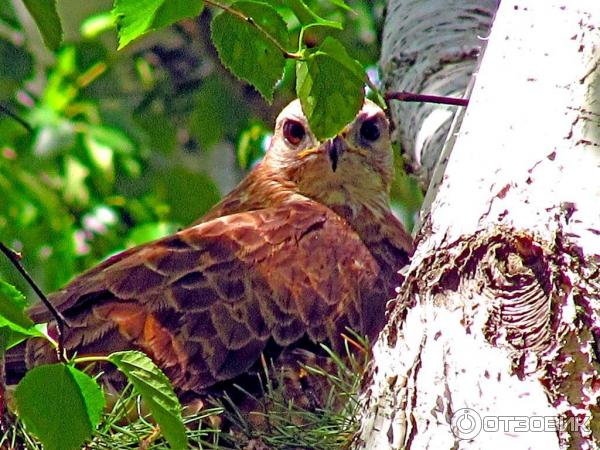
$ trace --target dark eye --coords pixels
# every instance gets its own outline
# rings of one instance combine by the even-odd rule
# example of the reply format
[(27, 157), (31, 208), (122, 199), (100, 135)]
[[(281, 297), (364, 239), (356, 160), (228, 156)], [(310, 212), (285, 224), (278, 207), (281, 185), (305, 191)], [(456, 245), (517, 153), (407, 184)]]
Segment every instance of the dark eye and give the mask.
[(364, 140), (369, 141), (376, 141), (380, 136), (380, 131), (376, 119), (371, 119), (363, 122), (360, 129), (360, 135)]
[(283, 128), (283, 132), (285, 139), (293, 145), (298, 145), (302, 140), (306, 134), (304, 126), (300, 122), (289, 120), (284, 123)]

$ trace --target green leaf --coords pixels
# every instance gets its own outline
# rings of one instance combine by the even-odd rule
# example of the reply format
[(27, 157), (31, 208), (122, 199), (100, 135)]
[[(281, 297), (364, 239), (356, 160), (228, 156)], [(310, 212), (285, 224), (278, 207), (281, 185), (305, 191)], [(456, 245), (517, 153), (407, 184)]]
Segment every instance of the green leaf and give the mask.
[(150, 31), (166, 27), (180, 20), (185, 18), (198, 16), (203, 8), (204, 2), (197, 0), (115, 0), (112, 12), (116, 19), (119, 39), (119, 49), (125, 47), (129, 42)]
[(356, 116), (364, 101), (364, 88), (365, 74), (360, 63), (350, 57), (341, 43), (332, 37), (327, 37), (321, 46), (311, 52), (305, 61), (297, 61), (297, 78), (296, 91), (302, 105), (303, 110), (316, 137), (321, 140), (335, 135)]
[(45, 44), (50, 50), (55, 51), (58, 49), (61, 43), (63, 33), (60, 20), (56, 7), (56, 0), (23, 0), (24, 4), (36, 23), (39, 30), (43, 38)]
[(140, 394), (144, 402), (148, 407), (159, 425), (162, 432), (172, 448), (177, 449), (187, 449), (187, 438), (181, 412), (181, 406), (168, 378), (164, 374), (153, 362), (149, 357), (139, 351), (126, 351), (111, 354), (108, 358), (128, 379)]
[(13, 347), (28, 338), (29, 336), (15, 331), (7, 326), (0, 326), (0, 356), (4, 354), (6, 350), (7, 350)]
[(15, 345), (30, 336), (40, 336), (42, 335), (31, 320), (26, 315), (24, 311), (28, 304), (23, 294), (10, 284), (0, 280), (0, 354), (5, 350)]
[(211, 35), (221, 60), (226, 67), (237, 76), (251, 83), (268, 102), (272, 101), (275, 84), (282, 78), (285, 64), (285, 56), (281, 49), (289, 49), (289, 37), (285, 22), (275, 9), (266, 4), (247, 1), (240, 1), (231, 5), (232, 10), (240, 12), (240, 16), (226, 12), (222, 13), (214, 18), (211, 24)]
[(62, 450), (79, 449), (85, 441), (89, 439), (99, 422), (105, 404), (103, 394), (96, 382), (88, 375), (71, 366), (63, 364), (54, 364), (36, 367), (27, 373), (18, 385), (15, 391), (15, 398), (17, 410), (20, 418), (31, 431), (39, 438), (46, 450)]
[(346, 4), (344, 0), (329, 0), (331, 3), (349, 12), (354, 12), (354, 11), (351, 7)]
[(344, 28), (340, 22), (324, 19), (317, 15), (313, 10), (309, 8), (303, 0), (280, 0), (281, 3), (289, 7), (302, 25), (306, 28), (316, 26), (321, 26), (328, 27), (340, 30)]
[(26, 298), (20, 291), (10, 284), (0, 280), (0, 324), (3, 325), (11, 323), (22, 328), (29, 328), (34, 326), (33, 322), (25, 315), (24, 310), (28, 305)]

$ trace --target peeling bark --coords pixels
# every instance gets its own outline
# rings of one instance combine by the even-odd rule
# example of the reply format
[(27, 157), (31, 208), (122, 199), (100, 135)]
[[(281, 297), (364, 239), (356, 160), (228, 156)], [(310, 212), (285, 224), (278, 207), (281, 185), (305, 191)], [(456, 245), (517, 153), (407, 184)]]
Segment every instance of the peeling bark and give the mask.
[(451, 149), (443, 180), (422, 220), (417, 249), (397, 298), (389, 304), (389, 322), (374, 347), (374, 358), (363, 394), (364, 405), (361, 429), (354, 442), (354, 449), (447, 448), (593, 448), (600, 445), (600, 34), (600, 1), (580, 0), (562, 4), (554, 1), (505, 2), (501, 4), (461, 128)]

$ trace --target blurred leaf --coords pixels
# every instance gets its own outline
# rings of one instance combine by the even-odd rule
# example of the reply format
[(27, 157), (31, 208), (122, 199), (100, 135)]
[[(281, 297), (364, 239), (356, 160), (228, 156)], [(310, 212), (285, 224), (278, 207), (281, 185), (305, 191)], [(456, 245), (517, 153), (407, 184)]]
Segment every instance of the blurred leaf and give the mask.
[(159, 151), (166, 155), (172, 154), (177, 146), (177, 129), (172, 118), (165, 114), (146, 110), (135, 117), (136, 122), (140, 125), (146, 133), (149, 139), (149, 146), (152, 151)]
[(129, 233), (125, 243), (125, 247), (130, 247), (153, 241), (177, 232), (178, 226), (172, 223), (162, 222), (156, 222), (152, 223), (147, 223), (134, 227)]
[(247, 111), (245, 107), (239, 104), (239, 100), (232, 95), (231, 88), (226, 85), (215, 75), (207, 78), (197, 93), (195, 99), (195, 106), (190, 118), (190, 132), (198, 141), (203, 149), (209, 149), (215, 144), (222, 140), (226, 133), (232, 133), (237, 132), (240, 125), (246, 118)]
[(394, 155), (395, 177), (392, 183), (390, 195), (392, 207), (397, 216), (401, 219), (406, 228), (409, 232), (413, 229), (417, 215), (423, 200), (423, 194), (416, 179), (410, 176), (405, 172), (403, 161), (398, 149), (394, 145)]
[(85, 184), (85, 179), (89, 176), (90, 170), (76, 158), (72, 156), (67, 156), (65, 159), (65, 180), (64, 195), (66, 200), (73, 203), (84, 205), (89, 202), (89, 192), (87, 187)]
[(35, 155), (41, 156), (49, 158), (58, 153), (63, 153), (70, 149), (75, 144), (75, 130), (72, 122), (58, 117), (56, 121), (50, 122), (39, 128), (35, 136), (33, 147), (33, 151)]
[(6, 63), (0, 64), (0, 98), (4, 99), (12, 97), (23, 81), (27, 79), (32, 75), (33, 65), (33, 57), (22, 48), (17, 47), (6, 41), (0, 39), (0, 61), (10, 61), (10, 64)]
[(137, 351), (115, 352), (109, 356), (109, 360), (114, 363), (133, 385), (140, 394), (145, 404), (150, 410), (152, 415), (159, 425), (162, 433), (173, 449), (187, 449), (187, 438), (181, 412), (181, 406), (169, 380), (147, 355)]
[(267, 149), (266, 141), (269, 140), (272, 134), (270, 130), (263, 123), (257, 122), (245, 129), (240, 135), (237, 147), (237, 156), (240, 167), (244, 169), (248, 169), (263, 157)]
[(116, 24), (115, 18), (113, 14), (109, 12), (104, 12), (102, 13), (94, 14), (83, 21), (80, 26), (80, 31), (83, 37), (89, 39), (95, 38), (105, 31), (115, 28)]
[(185, 18), (198, 16), (204, 7), (203, 2), (198, 0), (115, 0), (112, 12), (116, 19), (119, 38), (119, 49), (125, 47), (128, 43), (151, 30), (156, 30), (165, 27)]
[(41, 99), (42, 107), (38, 109), (51, 111), (62, 114), (67, 106), (77, 97), (79, 91), (77, 86), (73, 82), (73, 78), (77, 71), (77, 55), (75, 47), (71, 46), (66, 46), (58, 52), (55, 66), (48, 76), (48, 82)]
[[(275, 84), (282, 77), (285, 64), (285, 57), (280, 48), (252, 23), (255, 23), (266, 32), (282, 47), (286, 49), (290, 46), (287, 28), (283, 19), (273, 8), (266, 4), (242, 1), (231, 4), (231, 8), (242, 13), (242, 17), (224, 12), (215, 17), (211, 24), (211, 35), (221, 60), (226, 67), (237, 76), (247, 81), (255, 87), (266, 100), (272, 101)], [(243, 17), (252, 17), (253, 22), (250, 22)]]
[(297, 61), (297, 93), (302, 105), (303, 110), (316, 137), (321, 140), (335, 135), (354, 118), (362, 106), (364, 99), (364, 88), (365, 74), (360, 63), (350, 57), (341, 43), (333, 38), (327, 37), (319, 47), (309, 53), (306, 61)]
[(14, 394), (18, 413), (20, 418), (25, 424), (40, 440), (47, 450), (62, 450), (79, 449), (85, 441), (89, 439), (99, 422), (104, 405), (104, 397), (97, 383), (86, 374), (71, 366), (63, 364), (42, 365), (34, 368), (28, 372), (18, 385)]
[(24, 4), (36, 23), (46, 45), (50, 50), (55, 51), (60, 47), (63, 33), (60, 20), (56, 8), (56, 0), (23, 0)]
[(91, 125), (87, 127), (87, 132), (90, 138), (94, 140), (100, 144), (110, 148), (120, 153), (131, 154), (134, 149), (134, 145), (130, 138), (121, 130), (107, 126), (97, 126)]
[(87, 133), (84, 138), (85, 147), (87, 148), (90, 159), (97, 169), (101, 171), (103, 175), (103, 179), (110, 183), (114, 182), (114, 152), (112, 147), (105, 145), (102, 141), (97, 139), (91, 134)]
[(170, 217), (175, 221), (184, 224), (191, 223), (207, 211), (220, 199), (220, 194), (218, 188), (209, 176), (202, 172), (198, 173), (182, 167), (177, 167), (170, 170), (167, 179), (158, 179), (155, 191), (163, 193), (166, 201), (171, 207), (171, 213)]

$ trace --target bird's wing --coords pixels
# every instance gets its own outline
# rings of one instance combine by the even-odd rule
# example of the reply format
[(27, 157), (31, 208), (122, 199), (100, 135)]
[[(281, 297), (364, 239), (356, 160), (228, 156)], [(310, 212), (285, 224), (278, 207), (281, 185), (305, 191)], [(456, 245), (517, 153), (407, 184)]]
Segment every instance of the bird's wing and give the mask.
[[(197, 390), (245, 372), (259, 357), (261, 352), (270, 341), (281, 347), (289, 346), (306, 335), (315, 342), (327, 339), (337, 342), (346, 325), (364, 333), (383, 321), (385, 296), (378, 285), (379, 266), (359, 237), (342, 218), (320, 204), (306, 200), (276, 207), (224, 216), (183, 230), (172, 236), (128, 250), (109, 259), (75, 279), (62, 290), (49, 297), (69, 321), (65, 346), (81, 354), (100, 353), (138, 347), (150, 354), (180, 388)], [(52, 318), (43, 306), (35, 305), (29, 315), (36, 321), (48, 321)]]

